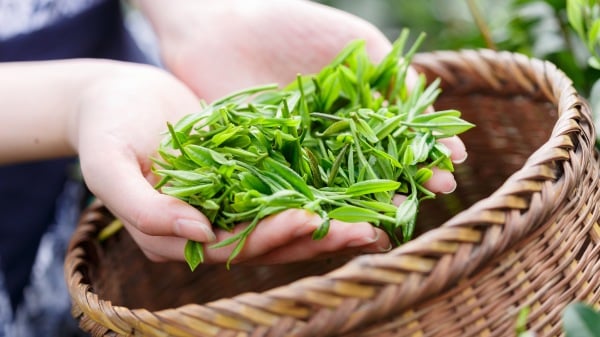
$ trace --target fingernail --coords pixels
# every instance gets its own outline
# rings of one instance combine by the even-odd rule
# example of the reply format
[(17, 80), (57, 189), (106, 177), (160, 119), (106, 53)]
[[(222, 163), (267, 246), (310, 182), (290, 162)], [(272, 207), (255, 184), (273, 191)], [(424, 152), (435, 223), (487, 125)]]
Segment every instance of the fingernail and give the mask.
[(464, 155), (462, 158), (452, 161), (456, 164), (460, 164), (465, 162), (466, 161), (468, 157), (468, 153), (466, 151)]
[(383, 247), (379, 246), (380, 247), (375, 247), (375, 249), (370, 249), (366, 252), (369, 253), (385, 253), (390, 251), (391, 249), (392, 251), (392, 245), (390, 242), (388, 245)]
[(200, 221), (192, 219), (177, 219), (175, 223), (175, 230), (176, 234), (185, 237), (189, 237), (189, 234), (197, 232), (199, 228), (205, 235), (207, 242), (212, 242), (216, 241), (216, 237), (212, 230), (210, 226)]
[(353, 240), (349, 241), (346, 246), (349, 247), (359, 247), (374, 243), (375, 242), (379, 239), (379, 232), (374, 229), (373, 230), (373, 234), (370, 236), (366, 236)]
[(392, 248), (393, 247), (391, 243), (387, 244), (389, 245), (382, 247), (383, 246), (379, 246), (371, 248), (370, 247), (364, 250), (365, 253), (380, 253), (389, 252)]
[(457, 186), (457, 182), (454, 180), (453, 179), (453, 184), (452, 188), (446, 191), (441, 192), (444, 194), (448, 194), (452, 193), (456, 190)]
[(380, 252), (387, 252), (391, 251), (393, 247), (392, 244), (393, 243), (389, 243), (386, 247), (378, 247), (380, 248)]

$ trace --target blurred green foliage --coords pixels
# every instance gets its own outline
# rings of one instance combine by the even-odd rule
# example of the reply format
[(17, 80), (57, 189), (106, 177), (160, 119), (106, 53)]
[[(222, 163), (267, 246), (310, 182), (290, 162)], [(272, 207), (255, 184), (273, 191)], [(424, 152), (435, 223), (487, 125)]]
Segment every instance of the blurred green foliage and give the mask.
[[(588, 63), (590, 53), (585, 44), (570, 25), (567, 17), (566, 0), (508, 0), (504, 1), (486, 0), (436, 0), (422, 1), (400, 0), (320, 0), (319, 2), (339, 8), (364, 18), (382, 30), (390, 40), (395, 39), (403, 27), (409, 27), (414, 33), (425, 32), (428, 36), (420, 51), (455, 49), (492, 48), (517, 52), (553, 62), (571, 78), (579, 91), (585, 96), (589, 95), (593, 85), (600, 76), (600, 71), (591, 67)], [(587, 2), (598, 5), (598, 0), (574, 0)], [(486, 40), (484, 30), (489, 31), (490, 41)], [(483, 27), (477, 24), (477, 18), (483, 23)]]
[(588, 305), (578, 302), (574, 302), (567, 307), (562, 316), (563, 328), (566, 337), (600, 337), (600, 313), (596, 311)]

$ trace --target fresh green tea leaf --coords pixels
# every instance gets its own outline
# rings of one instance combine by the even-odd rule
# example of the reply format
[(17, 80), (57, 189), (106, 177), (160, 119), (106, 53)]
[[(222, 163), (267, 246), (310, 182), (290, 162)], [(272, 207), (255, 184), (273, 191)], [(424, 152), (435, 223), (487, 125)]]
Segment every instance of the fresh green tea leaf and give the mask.
[(329, 218), (351, 223), (362, 222), (378, 223), (381, 219), (382, 215), (372, 210), (362, 208), (355, 206), (349, 205), (347, 206), (343, 206), (334, 209), (328, 213)]
[(184, 250), (184, 255), (187, 262), (191, 270), (193, 271), (204, 261), (203, 244), (195, 241), (189, 240), (186, 243)]
[(319, 240), (325, 237), (329, 230), (330, 224), (330, 220), (331, 219), (328, 218), (324, 219), (321, 225), (313, 232), (312, 237), (313, 240)]
[(345, 193), (351, 196), (359, 196), (368, 194), (372, 194), (382, 192), (392, 192), (400, 187), (400, 183), (397, 181), (381, 179), (373, 179), (369, 180), (357, 182), (347, 188)]
[(569, 304), (563, 314), (563, 326), (566, 337), (600, 337), (600, 313), (596, 312), (590, 307), (582, 303), (576, 303)]
[(263, 160), (265, 168), (273, 171), (279, 175), (293, 186), (293, 188), (300, 192), (312, 200), (314, 196), (312, 192), (308, 187), (307, 183), (294, 171), (290, 168), (268, 157)]

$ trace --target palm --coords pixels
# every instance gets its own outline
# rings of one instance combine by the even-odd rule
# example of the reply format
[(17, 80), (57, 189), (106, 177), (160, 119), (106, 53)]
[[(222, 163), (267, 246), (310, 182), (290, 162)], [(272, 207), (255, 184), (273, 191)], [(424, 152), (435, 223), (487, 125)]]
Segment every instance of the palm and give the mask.
[[(359, 38), (365, 39), (373, 59), (377, 60), (388, 52), (390, 43), (381, 33), (368, 23), (344, 12), (306, 1), (246, 1), (233, 5), (220, 5), (216, 3), (196, 16), (189, 33), (183, 34), (183, 38), (170, 45), (163, 46), (163, 57), (170, 70), (192, 88), (199, 96), (208, 101), (218, 98), (233, 91), (256, 85), (270, 83), (286, 84), (293, 80), (298, 73), (314, 73), (331, 61), (340, 50), (350, 41)], [(222, 21), (222, 17), (232, 18), (226, 25)]]

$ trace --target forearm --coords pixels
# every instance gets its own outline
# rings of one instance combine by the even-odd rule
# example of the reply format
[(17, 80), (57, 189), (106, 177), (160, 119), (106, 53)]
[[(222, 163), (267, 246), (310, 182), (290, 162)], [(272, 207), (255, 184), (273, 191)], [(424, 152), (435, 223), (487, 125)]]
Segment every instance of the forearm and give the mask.
[(77, 154), (74, 145), (76, 116), (79, 98), (92, 83), (118, 69), (117, 62), (81, 59), (77, 60), (0, 63), (0, 145), (0, 164), (61, 157)]

